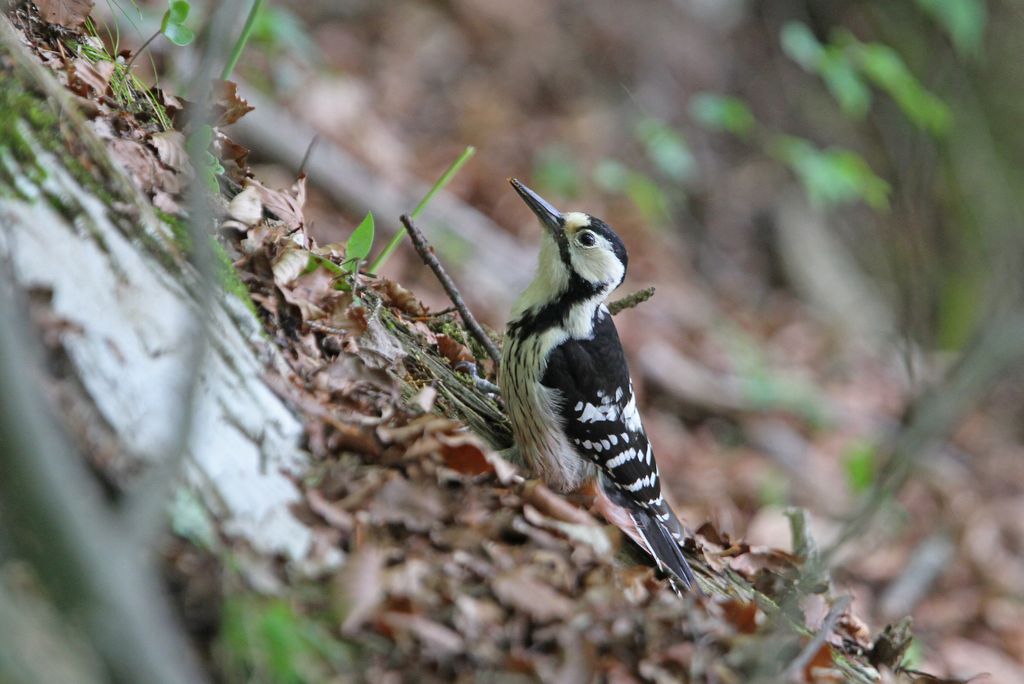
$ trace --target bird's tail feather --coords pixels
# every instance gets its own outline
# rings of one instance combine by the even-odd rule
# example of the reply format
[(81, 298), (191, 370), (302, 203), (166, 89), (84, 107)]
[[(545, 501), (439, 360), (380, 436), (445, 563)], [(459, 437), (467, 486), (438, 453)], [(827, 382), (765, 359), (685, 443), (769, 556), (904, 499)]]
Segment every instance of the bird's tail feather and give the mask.
[(695, 577), (680, 548), (682, 541), (680, 524), (672, 513), (669, 521), (675, 521), (674, 527), (679, 527), (680, 531), (670, 530), (668, 525), (646, 510), (631, 510), (630, 515), (647, 546), (647, 550), (654, 559), (660, 569), (668, 572), (673, 589), (680, 593), (677, 583), (681, 583), (684, 589), (689, 590), (697, 586)]

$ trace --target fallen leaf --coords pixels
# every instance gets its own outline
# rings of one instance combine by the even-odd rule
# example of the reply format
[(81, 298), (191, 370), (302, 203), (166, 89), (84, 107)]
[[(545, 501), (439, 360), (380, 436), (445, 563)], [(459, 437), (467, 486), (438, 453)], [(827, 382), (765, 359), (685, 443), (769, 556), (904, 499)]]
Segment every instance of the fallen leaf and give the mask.
[(315, 489), (308, 489), (306, 492), (307, 501), (311, 510), (320, 516), (330, 525), (336, 529), (344, 531), (351, 531), (354, 525), (354, 521), (353, 517), (350, 513), (334, 503), (327, 501), (319, 490)]
[(158, 186), (158, 178), (160, 171), (158, 161), (154, 153), (144, 145), (136, 141), (124, 139), (116, 139), (109, 142), (109, 148), (112, 155), (127, 172), (129, 176), (138, 187), (148, 193)]
[(298, 278), (307, 269), (310, 259), (310, 253), (293, 243), (288, 243), (275, 257), (272, 262), (272, 269), (275, 283), (280, 287), (288, 285)]
[(76, 29), (83, 25), (94, 5), (94, 0), (36, 0), (36, 5), (43, 20), (49, 23), (57, 24), (72, 29)]
[(463, 344), (448, 335), (440, 334), (437, 337), (437, 344), (439, 353), (448, 360), (450, 365), (454, 368), (461, 362), (475, 363), (475, 358), (469, 349)]
[(255, 188), (264, 207), (286, 225), (290, 231), (299, 230), (304, 224), (303, 209), (306, 197), (305, 187), (306, 181), (305, 173), (296, 180), (290, 190), (273, 190), (254, 180), (250, 179), (246, 182), (246, 186)]
[(409, 632), (415, 636), (430, 653), (438, 655), (449, 655), (461, 652), (464, 645), (463, 638), (453, 630), (424, 616), (415, 614), (390, 612), (381, 616), (381, 621), (393, 630)]
[(152, 135), (149, 140), (157, 152), (158, 158), (164, 165), (173, 170), (191, 177), (192, 170), (185, 144), (185, 136), (179, 131), (164, 131)]
[(258, 223), (263, 218), (263, 206), (258, 191), (250, 185), (244, 189), (229, 202), (228, 211), (231, 217), (248, 226), (252, 226)]
[(105, 95), (111, 79), (115, 70), (115, 63), (107, 61), (100, 61), (93, 63), (78, 57), (68, 69), (69, 86), (73, 92), (81, 96), (87, 96), (90, 90), (100, 96)]
[(216, 130), (213, 142), (215, 152), (220, 159), (224, 161), (233, 161), (239, 169), (245, 170), (247, 166), (247, 160), (250, 150), (242, 145), (235, 142), (227, 136), (221, 130)]
[(522, 495), (524, 500), (530, 503), (544, 514), (554, 519), (574, 524), (597, 526), (597, 522), (590, 514), (568, 502), (565, 498), (555, 493), (538, 481), (531, 481), (523, 489)]
[(566, 618), (574, 612), (574, 604), (566, 597), (549, 586), (531, 577), (526, 570), (520, 568), (496, 577), (491, 586), (494, 595), (503, 603), (527, 614), (536, 621), (541, 622)]
[[(825, 681), (820, 673), (823, 671), (830, 671), (834, 664), (833, 657), (833, 652), (831, 648), (828, 644), (822, 644), (814, 654), (804, 668), (804, 679), (809, 682), (816, 682)], [(842, 682), (843, 678), (834, 681)]]
[(471, 433), (463, 431), (457, 433), (437, 435), (437, 439), (441, 446), (440, 453), (445, 462), (446, 466), (458, 472), (469, 475), (477, 475), (494, 471), (494, 467), (486, 456), (486, 450), (479, 438)]
[(382, 578), (386, 557), (381, 549), (371, 546), (364, 546), (349, 556), (343, 568), (336, 576), (334, 582), (334, 601), (339, 614), (343, 615), (341, 629), (344, 634), (354, 634), (376, 611), (382, 602), (385, 594)]
[(736, 600), (729, 600), (722, 603), (721, 606), (726, 618), (740, 634), (752, 634), (757, 632), (759, 611), (756, 603)]
[(236, 82), (223, 80), (215, 80), (211, 105), (215, 118), (214, 127), (227, 126), (237, 121), (244, 115), (255, 108), (238, 95)]
[(394, 476), (377, 491), (368, 510), (371, 518), (379, 522), (388, 523), (400, 523), (409, 529), (415, 531), (425, 531), (439, 524), (444, 513), (444, 506), (436, 489), (413, 485), (402, 476)]
[(389, 305), (406, 314), (416, 317), (426, 316), (427, 312), (425, 308), (412, 291), (407, 289), (398, 283), (389, 279), (382, 278), (380, 289)]

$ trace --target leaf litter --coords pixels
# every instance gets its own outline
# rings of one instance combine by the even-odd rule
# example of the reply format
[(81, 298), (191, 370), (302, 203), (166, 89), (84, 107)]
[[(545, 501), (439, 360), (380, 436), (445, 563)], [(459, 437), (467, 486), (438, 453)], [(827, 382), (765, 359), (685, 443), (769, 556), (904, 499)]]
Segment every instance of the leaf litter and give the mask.
[[(343, 271), (344, 245), (319, 248), (305, 232), (305, 177), (285, 191), (266, 188), (245, 165), (247, 151), (216, 129), (212, 146), (230, 166), (220, 237), (256, 303), (268, 336), (287, 359), (288, 372), (268, 371), (268, 383), (305, 419), (311, 465), (299, 484), (305, 495), (303, 519), (328, 543), (344, 551), (346, 561), (310, 590), (296, 574), (269, 559), (275, 581), (252, 584), (280, 590), (295, 611), (323, 624), (327, 633), (353, 647), (350, 666), (366, 680), (465, 681), (498, 677), (569, 681), (743, 681), (753, 673), (771, 678), (773, 670), (758, 671), (759, 653), (809, 641), (815, 625), (798, 622), (780, 639), (776, 626), (794, 618), (780, 607), (791, 601), (803, 559), (783, 550), (736, 541), (710, 522), (702, 525), (687, 550), (717, 592), (677, 599), (618, 531), (599, 520), (586, 507), (555, 494), (496, 453), (495, 435), (508, 435), (498, 406), (453, 369), (463, 362), (489, 367), (475, 356), (455, 314), (432, 314), (413, 292), (386, 278), (351, 272), (352, 291), (339, 291), (336, 267)], [(166, 128), (154, 106), (130, 109), (110, 94), (110, 83), (118, 74), (115, 62), (92, 62), (57, 47), (45, 21), (73, 30), (83, 25), (91, 1), (37, 2), (40, 14), (20, 15), (28, 42), (74, 94), (87, 99), (91, 124), (139, 188), (169, 214), (181, 213), (180, 198), (194, 172), (184, 151), (186, 131)], [(893, 626), (872, 640), (863, 622), (847, 610), (799, 675), (806, 682), (891, 680), (907, 645)], [(170, 550), (181, 595), (210, 596), (211, 564), (224, 574), (226, 566), (178, 540)], [(229, 82), (217, 84), (218, 127), (231, 124), (251, 109)], [(188, 102), (153, 88), (152, 100), (172, 122), (181, 121)], [(202, 648), (213, 648), (219, 618), (205, 612), (193, 635)], [(497, 429), (474, 435), (472, 410)], [(912, 672), (906, 681), (950, 681)], [(802, 598), (807, 615), (820, 594)]]

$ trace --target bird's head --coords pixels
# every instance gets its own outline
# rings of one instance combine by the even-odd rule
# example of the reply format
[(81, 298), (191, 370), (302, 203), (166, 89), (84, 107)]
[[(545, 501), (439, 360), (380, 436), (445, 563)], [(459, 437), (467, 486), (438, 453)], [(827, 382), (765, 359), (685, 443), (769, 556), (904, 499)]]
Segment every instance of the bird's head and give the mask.
[(623, 281), (626, 273), (628, 258), (624, 244), (617, 234), (602, 220), (581, 212), (560, 212), (539, 195), (513, 177), (509, 182), (538, 218), (545, 229), (541, 251), (537, 278), (534, 282), (530, 299), (554, 299), (562, 296), (579, 301), (596, 299), (599, 304)]

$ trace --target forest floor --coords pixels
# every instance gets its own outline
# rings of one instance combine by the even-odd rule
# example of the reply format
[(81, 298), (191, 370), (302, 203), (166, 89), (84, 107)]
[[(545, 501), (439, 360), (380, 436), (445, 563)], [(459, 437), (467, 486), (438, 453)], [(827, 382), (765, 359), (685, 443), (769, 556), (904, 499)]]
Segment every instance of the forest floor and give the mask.
[[(267, 381), (305, 421), (309, 469), (298, 483), (305, 499), (298, 514), (316, 533), (318, 560), (342, 551), (340, 570), (325, 563), (312, 575), (273, 558), (253, 562), (244, 541), (179, 526), (164, 549), (168, 580), (192, 637), (219, 680), (268, 682), (541, 680), (562, 682), (963, 681), (986, 671), (993, 681), (1024, 681), (1024, 633), (1015, 596), (1024, 582), (1017, 556), (1024, 536), (1024, 460), (994, 401), (971, 414), (949, 442), (936, 450), (865, 534), (839, 548), (831, 571), (818, 566), (818, 551), (838, 538), (849, 510), (870, 490), (882, 466), (881, 444), (901, 423), (912, 390), (898, 361), (849, 345), (786, 292), (774, 292), (758, 304), (721, 298), (680, 269), (666, 235), (645, 236), (633, 259), (660, 293), (617, 319), (636, 372), (646, 420), (672, 500), (696, 533), (690, 552), (708, 593), (678, 599), (617, 533), (587, 509), (587, 501), (557, 497), (493, 451), (503, 431), (500, 404), (452, 369), (471, 360), (490, 378), (494, 366), (420, 274), (402, 282), (350, 269), (343, 240), (353, 231), (301, 177), (281, 191), (261, 181), (227, 128), (249, 109), (229, 83), (215, 97), (220, 116), (210, 147), (225, 170), (217, 189), (225, 289), (249, 304), (289, 366), (287, 372), (267, 371)], [(110, 153), (179, 235), (186, 224), (184, 194), (195, 173), (185, 150), (187, 101), (129, 79), (100, 39), (25, 10), (11, 15), (28, 45), (75, 96)], [(492, 198), (505, 177), (485, 168), (461, 177), (461, 189), (489, 209), (512, 205)], [(492, 424), (483, 438), (465, 429), (472, 411)], [(907, 654), (905, 624), (887, 628), (913, 612), (915, 641)], [(792, 504), (810, 511), (807, 526), (786, 516)], [(391, 271), (411, 271), (416, 262), (410, 250)], [(895, 672), (904, 662), (943, 676)], [(482, 317), (498, 325), (501, 315), (487, 310)], [(309, 194), (317, 217), (306, 215)]]

